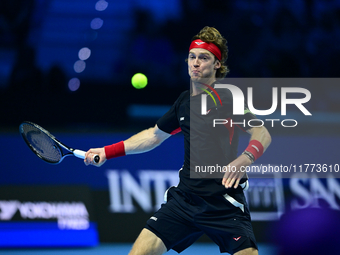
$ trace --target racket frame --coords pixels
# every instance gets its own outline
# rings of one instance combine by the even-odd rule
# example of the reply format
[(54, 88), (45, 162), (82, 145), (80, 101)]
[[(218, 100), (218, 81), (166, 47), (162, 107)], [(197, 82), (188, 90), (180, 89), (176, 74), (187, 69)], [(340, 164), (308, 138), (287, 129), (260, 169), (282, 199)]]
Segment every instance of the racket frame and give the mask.
[[(84, 159), (85, 157), (85, 153), (87, 152), (80, 150), (71, 148), (61, 142), (53, 135), (48, 131), (37, 124), (34, 123), (29, 121), (25, 121), (20, 124), (19, 129), (20, 133), (22, 136), (24, 140), (31, 150), (40, 158), (46, 162), (52, 164), (59, 164), (65, 157), (73, 155), (79, 158)], [(60, 151), (62, 156), (60, 160), (58, 162), (52, 161), (49, 160), (43, 157), (31, 144), (27, 139), (26, 135), (22, 132), (22, 126), (27, 124), (33, 126), (45, 134), (51, 139), (53, 140)], [(99, 156), (95, 154), (95, 158), (94, 158), (96, 163), (99, 162)], [(64, 153), (63, 150), (64, 149), (70, 152), (68, 153)]]

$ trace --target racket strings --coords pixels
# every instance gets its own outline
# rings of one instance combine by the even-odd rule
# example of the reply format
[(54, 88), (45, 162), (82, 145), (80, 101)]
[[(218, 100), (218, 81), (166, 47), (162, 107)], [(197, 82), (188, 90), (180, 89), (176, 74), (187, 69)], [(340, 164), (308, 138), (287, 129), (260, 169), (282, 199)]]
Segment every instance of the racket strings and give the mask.
[(21, 126), (21, 132), (24, 138), (29, 145), (32, 150), (40, 157), (44, 160), (49, 162), (52, 163), (57, 163), (61, 160), (62, 156), (62, 153), (58, 145), (46, 134), (34, 126), (27, 124), (25, 124)]

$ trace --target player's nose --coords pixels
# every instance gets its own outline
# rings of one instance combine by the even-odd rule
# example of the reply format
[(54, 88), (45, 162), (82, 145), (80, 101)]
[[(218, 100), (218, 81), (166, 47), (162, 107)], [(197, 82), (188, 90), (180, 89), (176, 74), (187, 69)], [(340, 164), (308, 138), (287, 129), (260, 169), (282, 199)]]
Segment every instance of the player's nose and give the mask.
[(196, 57), (193, 61), (193, 65), (194, 67), (198, 67), (199, 65), (199, 59), (197, 58)]

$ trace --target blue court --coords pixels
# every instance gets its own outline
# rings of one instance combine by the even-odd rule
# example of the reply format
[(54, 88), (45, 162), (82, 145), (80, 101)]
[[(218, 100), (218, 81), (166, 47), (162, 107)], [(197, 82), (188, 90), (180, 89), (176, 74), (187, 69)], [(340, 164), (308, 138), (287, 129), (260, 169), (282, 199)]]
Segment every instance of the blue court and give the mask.
[[(131, 248), (132, 244), (120, 244), (101, 244), (100, 246), (93, 248), (84, 248), (62, 249), (36, 249), (4, 250), (0, 250), (0, 254), (3, 255), (11, 254), (12, 255), (38, 255), (42, 254), (47, 255), (88, 255), (92, 254), (101, 255), (127, 255)], [(216, 254), (220, 254), (218, 247), (214, 244), (210, 243), (199, 243), (193, 245), (186, 250), (180, 254), (187, 255), (192, 255), (207, 254), (211, 255)], [(276, 255), (277, 253), (275, 246), (271, 245), (263, 244), (259, 244), (260, 255)], [(174, 255), (178, 253), (172, 250), (165, 254)]]

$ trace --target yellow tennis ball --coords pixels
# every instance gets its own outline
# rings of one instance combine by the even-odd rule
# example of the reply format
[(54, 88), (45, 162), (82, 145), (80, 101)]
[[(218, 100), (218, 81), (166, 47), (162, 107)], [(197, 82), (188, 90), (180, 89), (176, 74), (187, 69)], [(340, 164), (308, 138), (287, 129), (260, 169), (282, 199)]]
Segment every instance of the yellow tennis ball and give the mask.
[(147, 84), (148, 80), (146, 76), (144, 74), (140, 73), (136, 73), (135, 76), (134, 74), (131, 80), (132, 86), (137, 89), (141, 89), (145, 87)]

